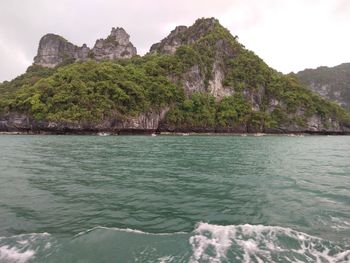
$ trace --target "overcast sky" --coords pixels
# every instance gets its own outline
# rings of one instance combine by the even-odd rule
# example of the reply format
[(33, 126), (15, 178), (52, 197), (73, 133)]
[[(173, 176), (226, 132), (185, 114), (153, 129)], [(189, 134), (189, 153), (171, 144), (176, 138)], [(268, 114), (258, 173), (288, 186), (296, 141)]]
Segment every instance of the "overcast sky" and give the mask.
[(331, 66), (350, 61), (350, 38), (349, 34), (350, 20), (350, 0), (191, 0), (138, 0), (0, 0), (0, 81), (11, 79), (25, 71), (32, 62), (35, 55), (40, 38), (47, 33), (55, 33), (63, 36), (72, 43), (79, 45), (85, 43), (91, 48), (97, 38), (104, 38), (109, 34), (112, 27), (123, 27), (131, 36), (131, 40), (137, 48), (139, 55), (147, 52), (152, 44), (162, 39), (177, 25), (190, 25), (199, 17), (215, 17), (219, 19), (222, 25), (229, 29), (233, 35), (238, 35), (240, 42), (253, 51), (274, 68), (285, 73), (301, 70), (305, 68), (312, 68), (322, 65)]

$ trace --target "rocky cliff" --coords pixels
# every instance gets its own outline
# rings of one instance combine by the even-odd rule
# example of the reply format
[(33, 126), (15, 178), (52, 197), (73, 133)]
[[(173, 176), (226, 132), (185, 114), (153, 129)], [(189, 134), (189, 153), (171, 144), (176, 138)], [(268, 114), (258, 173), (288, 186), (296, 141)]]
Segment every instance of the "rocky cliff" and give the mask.
[[(217, 19), (213, 18), (206, 19), (199, 19), (191, 27), (181, 26), (177, 26), (168, 36), (158, 43), (151, 46), (150, 53), (153, 54), (175, 54), (179, 47), (194, 45), (197, 48), (202, 48), (205, 53), (210, 45), (210, 57), (204, 57), (198, 58), (200, 61), (187, 70), (180, 78), (183, 84), (184, 91), (189, 94), (195, 92), (208, 92), (219, 99), (225, 96), (232, 95), (233, 93), (233, 89), (223, 85), (223, 81), (226, 74), (225, 69), (225, 62), (235, 56), (236, 48), (235, 43), (233, 46), (231, 39), (224, 37), (216, 41), (211, 43), (213, 34), (222, 29)], [(223, 35), (230, 33), (224, 31)], [(209, 54), (201, 54), (204, 55), (209, 55)]]
[[(271, 68), (253, 52), (248, 50), (226, 29), (215, 18), (199, 19), (190, 27), (178, 26), (166, 38), (152, 46), (149, 53), (142, 57), (135, 56), (136, 50), (130, 42), (128, 34), (121, 28), (113, 28), (109, 38), (97, 40), (92, 50), (85, 46), (78, 47), (56, 35), (49, 35), (40, 41), (38, 56), (35, 59), (36, 65), (29, 68), (26, 73), (11, 81), (0, 85), (0, 91), (4, 91), (6, 95), (0, 99), (0, 131), (15, 131), (63, 133), (85, 133), (103, 131), (118, 133), (127, 131), (142, 132), (167, 131), (192, 132), (223, 132), (246, 133), (264, 132), (279, 133), (296, 132), (345, 134), (350, 132), (350, 114), (340, 107), (305, 88), (293, 75), (284, 75)], [(64, 63), (66, 59), (84, 63)]]
[(45, 67), (54, 67), (64, 61), (69, 59), (77, 61), (81, 60), (84, 61), (88, 59), (90, 49), (84, 44), (81, 48), (69, 42), (61, 36), (53, 34), (47, 34), (41, 38), (39, 43), (38, 52), (34, 59), (34, 64), (39, 65)]
[(0, 114), (0, 132), (16, 132), (32, 134), (89, 134), (101, 132), (107, 132), (115, 134), (147, 134), (159, 131), (159, 123), (164, 117), (166, 110), (159, 112), (151, 112), (143, 113), (137, 116), (126, 119), (111, 118), (98, 123), (86, 121), (78, 122), (55, 121), (41, 120), (36, 119), (26, 114), (18, 113)]
[(105, 39), (101, 39), (97, 40), (93, 48), (91, 50), (85, 43), (81, 48), (71, 43), (59, 35), (52, 34), (48, 34), (42, 37), (39, 43), (38, 51), (33, 64), (52, 68), (64, 62), (85, 61), (89, 59), (93, 59), (98, 61), (130, 58), (138, 53), (136, 49), (130, 41), (130, 37), (123, 28), (113, 28), (109, 36)]
[(299, 80), (311, 90), (318, 93), (322, 96), (328, 99), (332, 100), (336, 102), (340, 105), (350, 110), (350, 63), (346, 63), (333, 67), (320, 67), (316, 69), (308, 69), (301, 71), (296, 74)]
[(132, 45), (133, 44), (129, 41), (130, 37), (123, 28), (113, 28), (110, 35), (105, 39), (101, 39), (97, 40), (92, 51), (92, 58), (98, 61), (106, 60), (110, 60), (130, 58), (137, 54), (136, 48)]
[(217, 27), (218, 20), (214, 18), (209, 18), (205, 19), (200, 19), (196, 21), (193, 25), (189, 27), (185, 26), (178, 26), (172, 31), (171, 31), (169, 35), (158, 43), (152, 45), (149, 52), (156, 53), (169, 54), (173, 54), (176, 52), (177, 48), (183, 45), (187, 45), (192, 44), (215, 29), (216, 25)]

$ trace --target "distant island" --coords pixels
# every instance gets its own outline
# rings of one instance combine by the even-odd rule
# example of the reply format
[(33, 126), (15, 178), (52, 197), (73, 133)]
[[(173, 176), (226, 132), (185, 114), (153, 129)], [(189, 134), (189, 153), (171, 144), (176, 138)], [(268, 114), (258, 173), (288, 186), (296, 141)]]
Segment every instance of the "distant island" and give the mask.
[(316, 69), (308, 69), (298, 72), (296, 75), (300, 82), (308, 87), (313, 91), (318, 93), (322, 96), (330, 100), (334, 101), (345, 108), (350, 112), (350, 63), (344, 63), (334, 67), (327, 67), (323, 66)]
[[(91, 49), (85, 45), (78, 47), (59, 35), (49, 34), (42, 37), (33, 65), (29, 67), (25, 73), (10, 81), (6, 81), (0, 84), (0, 132), (42, 133), (63, 134), (91, 134), (100, 132), (137, 134), (142, 133), (168, 132), (229, 133), (304, 133), (329, 134), (350, 134), (350, 113), (335, 102), (323, 97), (316, 93), (317, 89), (306, 87), (311, 83), (307, 76), (309, 71), (285, 75), (269, 67), (263, 60), (240, 44), (237, 36), (234, 36), (214, 18), (199, 18), (191, 27), (178, 26), (165, 38), (151, 47), (149, 53), (143, 56), (139, 56), (126, 31), (122, 28), (113, 28), (110, 35), (105, 39), (99, 39)], [(316, 87), (316, 82), (310, 86)]]

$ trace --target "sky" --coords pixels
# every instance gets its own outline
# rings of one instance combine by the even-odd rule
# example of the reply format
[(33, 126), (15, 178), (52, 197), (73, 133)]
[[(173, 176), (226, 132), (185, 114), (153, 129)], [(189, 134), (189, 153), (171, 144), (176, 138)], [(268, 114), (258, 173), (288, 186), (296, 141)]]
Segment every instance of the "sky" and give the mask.
[(284, 73), (295, 72), (308, 68), (315, 68), (319, 66), (333, 66), (350, 61), (350, 37), (349, 33), (350, 19), (350, 0), (191, 0), (91, 0), (0, 0), (0, 81), (9, 80), (25, 72), (26, 68), (31, 65), (36, 54), (39, 41), (42, 36), (47, 33), (55, 33), (61, 35), (72, 43), (80, 46), (85, 43), (92, 48), (97, 38), (104, 38), (108, 36), (112, 27), (123, 27), (131, 36), (131, 41), (141, 55), (146, 53), (152, 44), (158, 42), (165, 37), (178, 25), (185, 25), (190, 26), (197, 18), (206, 17), (215, 17), (234, 35), (238, 36), (241, 43), (261, 57), (268, 64), (275, 69)]

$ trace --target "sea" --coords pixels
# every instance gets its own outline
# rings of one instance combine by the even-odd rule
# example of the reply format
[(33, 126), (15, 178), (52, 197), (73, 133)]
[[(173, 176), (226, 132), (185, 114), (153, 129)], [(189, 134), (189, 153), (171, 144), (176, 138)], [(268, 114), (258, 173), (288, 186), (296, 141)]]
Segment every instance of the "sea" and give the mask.
[(0, 263), (50, 262), (73, 263), (184, 262), (188, 263), (267, 262), (350, 262), (350, 136), (131, 136), (104, 136), (0, 135)]

